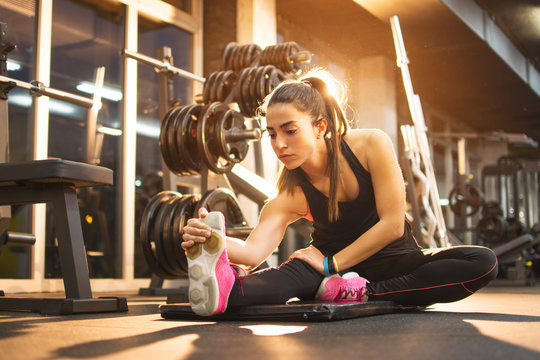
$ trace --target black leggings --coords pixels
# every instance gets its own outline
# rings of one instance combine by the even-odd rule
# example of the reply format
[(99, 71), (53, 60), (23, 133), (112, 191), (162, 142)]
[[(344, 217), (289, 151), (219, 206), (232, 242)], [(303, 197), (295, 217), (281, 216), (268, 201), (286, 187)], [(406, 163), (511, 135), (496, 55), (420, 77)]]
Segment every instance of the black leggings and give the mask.
[[(451, 302), (465, 298), (486, 285), (496, 277), (498, 268), (496, 255), (488, 248), (476, 246), (458, 246), (444, 249), (428, 249), (395, 256), (368, 259), (342, 273), (354, 271), (369, 281), (367, 286), (369, 301), (382, 300), (390, 300), (400, 304), (426, 306), (434, 303)], [(236, 281), (229, 297), (228, 307), (259, 304), (282, 304), (291, 298), (297, 297), (303, 300), (313, 299), (324, 276), (302, 260), (292, 259), (277, 267), (263, 270), (248, 275), (245, 279)]]

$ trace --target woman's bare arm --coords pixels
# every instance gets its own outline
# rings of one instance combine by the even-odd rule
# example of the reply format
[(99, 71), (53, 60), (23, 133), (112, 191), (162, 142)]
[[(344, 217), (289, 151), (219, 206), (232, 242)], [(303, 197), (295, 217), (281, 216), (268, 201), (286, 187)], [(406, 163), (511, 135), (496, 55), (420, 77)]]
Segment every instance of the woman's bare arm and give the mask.
[(335, 255), (340, 269), (345, 269), (355, 265), (369, 257), (403, 235), (405, 212), (405, 186), (401, 171), (390, 139), (384, 132), (377, 130), (370, 130), (363, 140), (364, 159), (371, 176), (374, 189), (376, 206), (379, 220), (375, 225), (350, 245)]
[[(227, 249), (229, 260), (233, 263), (246, 266), (251, 269), (255, 268), (268, 258), (281, 242), (285, 231), (288, 225), (307, 213), (307, 202), (303, 194), (300, 190), (291, 195), (281, 193), (276, 197), (267, 202), (261, 211), (258, 223), (245, 241), (229, 237), (227, 239)], [(210, 228), (197, 218), (189, 219), (184, 229), (182, 246), (185, 250), (195, 243), (204, 243), (209, 235)], [(198, 216), (205, 217), (204, 211)]]

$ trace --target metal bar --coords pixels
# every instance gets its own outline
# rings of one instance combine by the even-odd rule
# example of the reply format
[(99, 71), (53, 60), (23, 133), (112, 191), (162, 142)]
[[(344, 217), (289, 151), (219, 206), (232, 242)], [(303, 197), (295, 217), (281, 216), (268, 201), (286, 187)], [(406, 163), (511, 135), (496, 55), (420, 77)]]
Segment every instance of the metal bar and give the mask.
[(23, 186), (12, 186), (0, 187), (0, 205), (20, 205), (40, 203), (44, 203), (52, 201), (52, 197), (48, 188), (50, 185), (46, 185), (42, 186), (36, 186), (31, 188)]
[(34, 245), (36, 241), (35, 235), (22, 233), (12, 232), (8, 232), (7, 235), (7, 239), (6, 243), (18, 244), (23, 245)]
[(30, 94), (33, 95), (39, 94), (40, 95), (45, 95), (52, 98), (72, 103), (76, 105), (82, 106), (88, 108), (92, 107), (94, 103), (92, 100), (85, 97), (73, 94), (60, 90), (52, 88), (47, 87), (41, 84), (36, 82), (35, 84), (22, 81), (8, 77), (4, 76), (0, 76), (0, 82), (13, 82), (18, 87), (23, 88), (29, 90)]
[(6, 232), (8, 230), (11, 219), (11, 206), (0, 206), (0, 236)]
[[(37, 34), (33, 58), (35, 65), (35, 80), (50, 86), (51, 59), (52, 43), (52, 16), (53, 0), (41, 0), (36, 2), (36, 22)], [(31, 206), (32, 212), (31, 217), (31, 229), (28, 230), (36, 236), (36, 243), (32, 250), (32, 259), (29, 263), (31, 270), (31, 276), (36, 284), (36, 291), (44, 291), (48, 289), (45, 285), (46, 234), (47, 218), (47, 208), (45, 204), (35, 204)], [(27, 160), (40, 160), (48, 158), (49, 131), (49, 110), (50, 98), (45, 96), (34, 98), (33, 111), (29, 112), (29, 116), (33, 119), (31, 142), (31, 157)]]
[(9, 206), (0, 206), (0, 253), (2, 247), (7, 241), (9, 225), (11, 220), (11, 207)]
[(537, 223), (538, 203), (539, 198), (538, 197), (538, 177), (536, 172), (532, 172), (534, 173), (529, 173), (529, 198), (528, 203), (529, 207), (528, 216), (529, 216), (528, 223), (530, 229)]
[(298, 52), (293, 54), (289, 56), (291, 62), (295, 63), (299, 63), (306, 62), (308, 63), (311, 62), (311, 53), (308, 51), (300, 51)]
[[(9, 132), (8, 109), (8, 104), (7, 97), (10, 87), (11, 86), (1, 87), (0, 100), (0, 162), (9, 162)], [(7, 41), (7, 34), (6, 36), (7, 26), (4, 22), (0, 22), (0, 75), (7, 75), (7, 54), (14, 49), (15, 45), (12, 43)]]
[(429, 136), (432, 137), (444, 138), (455, 139), (464, 138), (473, 139), (477, 139), (482, 137), (482, 135), (473, 133), (449, 132), (429, 132)]
[(21, 310), (26, 311), (39, 312), (43, 315), (62, 315), (86, 313), (120, 312), (124, 312), (128, 310), (126, 299), (118, 297), (89, 299), (53, 298), (35, 298), (13, 297), (2, 297), (0, 299), (0, 309), (5, 310)]
[[(124, 67), (123, 80), (124, 101), (122, 101), (122, 113), (121, 159), (119, 172), (120, 178), (118, 186), (121, 205), (117, 210), (117, 219), (120, 219), (117, 229), (121, 235), (121, 240), (118, 244), (117, 253), (122, 255), (122, 262), (116, 262), (115, 269), (121, 274), (123, 280), (134, 280), (135, 240), (135, 198), (136, 150), (136, 144), (137, 140), (136, 125), (138, 115), (137, 110), (137, 100), (138, 76), (137, 72), (138, 64), (135, 60), (124, 57), (123, 62)], [(138, 41), (138, 19), (137, 4), (130, 2), (125, 6), (125, 33), (124, 42), (126, 47), (137, 51)]]
[(22, 311), (23, 310), (27, 311), (38, 312), (41, 310), (43, 299), (41, 298), (31, 298), (9, 297), (5, 297), (1, 296), (0, 299), (0, 309), (5, 310), (18, 310)]
[(55, 222), (58, 238), (58, 247), (64, 285), (66, 298), (81, 299), (91, 299), (92, 295), (81, 223), (77, 197), (76, 189), (65, 184), (56, 184), (53, 194), (53, 203), (55, 214)]
[[(0, 163), (5, 163), (9, 162), (9, 130), (8, 111), (8, 107), (7, 100), (0, 99)], [(10, 223), (11, 217), (11, 206), (0, 206), (0, 236), (6, 231), (7, 231)]]
[[(207, 165), (203, 161), (201, 165), (200, 174), (200, 187), (201, 195), (204, 195), (209, 189), (209, 170)], [(194, 215), (198, 216), (198, 213)]]
[(454, 133), (450, 132), (430, 132), (429, 135), (432, 139), (433, 137), (442, 138), (448, 138), (450, 139), (455, 138), (482, 139), (490, 141), (495, 141), (506, 142), (510, 144), (518, 144), (522, 146), (537, 147), (537, 143), (533, 139), (529, 138), (526, 134), (514, 133), (507, 133), (495, 131), (496, 132), (491, 132), (482, 134), (466, 133), (462, 133), (458, 132)]
[(5, 163), (9, 162), (9, 132), (8, 109), (8, 101), (0, 99), (0, 163)]
[(531, 225), (529, 213), (530, 215), (530, 201), (531, 203), (530, 194), (530, 174), (525, 168), (522, 172), (523, 194), (524, 205), (523, 203), (524, 214), (525, 224), (526, 228), (530, 228), (533, 224), (532, 223)]
[(101, 107), (101, 97), (104, 80), (105, 71), (105, 67), (101, 66), (96, 69), (95, 76), (95, 81), (94, 92), (92, 101), (93, 105), (89, 108), (87, 117), (86, 146), (86, 155), (87, 163), (92, 164), (96, 164), (98, 159), (95, 158), (96, 150), (96, 135), (97, 121), (98, 113)]
[(152, 272), (149, 288), (152, 289), (161, 288), (163, 287), (164, 279), (161, 278), (153, 273)]
[(233, 190), (244, 195), (260, 207), (262, 207), (267, 200), (276, 196), (277, 191), (274, 185), (263, 178), (245, 168), (240, 164), (236, 164), (229, 173), (225, 175), (231, 185)]
[(520, 211), (519, 194), (519, 190), (521, 183), (519, 173), (519, 171), (516, 171), (512, 176), (513, 183), (512, 192), (513, 202), (512, 200), (514, 210), (514, 214), (515, 218), (519, 221), (520, 217), (519, 215)]
[(416, 107), (414, 104), (414, 92), (409, 72), (408, 67), (409, 60), (406, 53), (403, 39), (401, 35), (401, 30), (398, 18), (395, 16), (390, 19), (391, 26), (394, 42), (396, 54), (397, 66), (400, 68), (402, 75), (404, 87), (406, 94), (406, 96), (413, 121), (417, 119), (417, 115), (415, 112)]
[[(172, 74), (164, 71), (160, 71), (157, 76), (158, 78), (158, 93), (159, 115), (162, 123), (165, 120), (164, 117), (170, 106), (174, 91), (174, 87)], [(162, 156), (161, 160), (163, 175), (163, 189), (170, 190), (176, 191), (176, 178), (170, 170)], [(173, 60), (171, 48), (166, 46), (158, 48), (157, 52), (157, 56), (162, 59), (162, 62), (172, 66)]]
[(467, 182), (466, 178), (467, 170), (466, 142), (465, 138), (459, 138), (457, 143), (458, 155), (458, 185), (457, 183), (458, 190), (456, 196), (458, 200), (462, 202), (463, 205), (461, 206), (459, 216), (456, 217), (455, 222), (455, 228), (461, 233), (462, 239), (465, 243), (470, 245), (470, 243), (465, 240), (467, 225), (467, 209), (468, 199)]
[(127, 49), (123, 49), (120, 54), (138, 61), (147, 65), (153, 66), (157, 71), (161, 71), (168, 72), (174, 75), (187, 78), (196, 81), (203, 83), (207, 80), (203, 77), (199, 76), (187, 71), (173, 66), (167, 62), (163, 61), (135, 52), (131, 51)]

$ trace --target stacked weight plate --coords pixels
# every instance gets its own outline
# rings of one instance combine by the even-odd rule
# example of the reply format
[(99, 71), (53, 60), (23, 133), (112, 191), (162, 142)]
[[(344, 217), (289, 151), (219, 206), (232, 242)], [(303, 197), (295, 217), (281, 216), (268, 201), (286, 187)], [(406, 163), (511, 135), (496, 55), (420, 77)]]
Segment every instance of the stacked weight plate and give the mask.
[(150, 200), (142, 215), (140, 231), (140, 238), (145, 258), (151, 269), (155, 274), (164, 279), (174, 279), (187, 274), (187, 262), (184, 251), (181, 246), (183, 227), (188, 219), (197, 216), (199, 209), (203, 207), (211, 211), (220, 211), (225, 215), (227, 234), (231, 236), (241, 237), (248, 234), (250, 230), (247, 226), (237, 200), (233, 193), (229, 189), (219, 188), (207, 192), (201, 197), (197, 195), (183, 195), (174, 191), (164, 191), (157, 194)]

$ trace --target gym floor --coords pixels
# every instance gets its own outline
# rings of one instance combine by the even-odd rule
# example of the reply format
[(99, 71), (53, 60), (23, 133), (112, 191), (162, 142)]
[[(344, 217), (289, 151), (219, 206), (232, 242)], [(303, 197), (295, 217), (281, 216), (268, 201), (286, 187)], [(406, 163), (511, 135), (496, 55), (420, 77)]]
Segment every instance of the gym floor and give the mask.
[[(459, 302), (435, 305), (423, 312), (390, 314), (338, 321), (313, 323), (201, 322), (190, 322), (166, 320), (161, 318), (156, 306), (165, 303), (165, 297), (142, 297), (133, 293), (97, 294), (93, 296), (126, 296), (130, 310), (126, 313), (90, 314), (62, 316), (47, 316), (25, 312), (0, 312), (0, 354), (3, 359), (161, 359), (296, 359), (461, 359), (540, 359), (540, 286), (509, 286), (491, 285), (472, 296)], [(51, 296), (51, 294), (34, 294), (29, 296)]]

